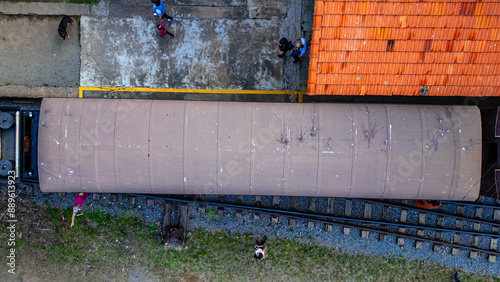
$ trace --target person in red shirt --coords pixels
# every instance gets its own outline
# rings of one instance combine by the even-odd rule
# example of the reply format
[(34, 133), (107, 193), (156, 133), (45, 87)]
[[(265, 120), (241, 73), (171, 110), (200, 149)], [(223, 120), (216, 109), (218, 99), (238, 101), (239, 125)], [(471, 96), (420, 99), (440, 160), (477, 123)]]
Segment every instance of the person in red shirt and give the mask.
[(89, 193), (78, 193), (77, 196), (74, 201), (73, 208), (73, 212), (71, 226), (69, 227), (73, 227), (76, 214), (76, 213), (82, 209), (82, 207), (87, 199), (89, 195)]
[(166, 34), (169, 34), (173, 39), (175, 36), (176, 35), (169, 32), (166, 30), (164, 21), (162, 19), (161, 23), (162, 24), (157, 26), (157, 27), (160, 33), (160, 37), (163, 38), (165, 38)]
[(425, 209), (435, 209), (440, 207), (441, 205), (441, 201), (437, 201), (419, 200), (414, 200), (414, 203), (417, 207)]

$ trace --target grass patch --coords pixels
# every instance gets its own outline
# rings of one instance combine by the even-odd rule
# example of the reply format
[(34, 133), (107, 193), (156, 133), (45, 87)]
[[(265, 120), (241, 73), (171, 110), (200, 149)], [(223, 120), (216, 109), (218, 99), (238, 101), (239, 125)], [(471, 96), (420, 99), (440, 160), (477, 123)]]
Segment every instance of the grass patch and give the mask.
[(127, 215), (123, 217), (115, 217), (102, 211), (86, 212), (81, 216), (76, 216), (74, 228), (67, 228), (72, 215), (72, 210), (65, 210), (50, 208), (47, 211), (47, 217), (54, 231), (50, 241), (43, 244), (48, 259), (55, 263), (70, 263), (76, 265), (80, 264), (89, 267), (101, 267), (102, 260), (101, 256), (105, 255), (109, 265), (105, 263), (104, 265), (110, 267), (114, 267), (116, 263), (123, 265), (127, 265), (127, 256), (132, 255), (133, 249), (132, 244), (142, 248), (151, 246), (143, 246), (145, 242), (152, 243), (157, 233), (157, 227), (153, 225), (148, 225), (144, 223), (137, 218)]
[(207, 208), (209, 209), (206, 209), (205, 215), (208, 220), (212, 222), (215, 221), (217, 221), (219, 218), (218, 214), (216, 210), (217, 209), (211, 208)]
[[(157, 239), (159, 227), (152, 224), (147, 224), (128, 213), (121, 217), (113, 216), (103, 211), (87, 212), (76, 218), (74, 228), (69, 228), (72, 211), (45, 207), (41, 205), (33, 205), (25, 214), (32, 216), (30, 228), (21, 231), (26, 235), (17, 240), (19, 273), (19, 278), (23, 280), (36, 277), (41, 280), (74, 281), (80, 277), (90, 280), (122, 280), (131, 276), (142, 277), (144, 281), (153, 279), (178, 281), (184, 279), (198, 278), (202, 280), (235, 281), (263, 280), (270, 281), (342, 281), (346, 280), (395, 281), (447, 281), (456, 270), (436, 265), (414, 261), (408, 262), (401, 257), (391, 258), (352, 255), (322, 247), (282, 239), (268, 240), (268, 257), (261, 261), (253, 260), (253, 248), (255, 241), (253, 234), (245, 234), (199, 229), (191, 232), (187, 239), (185, 249), (165, 251)], [(461, 281), (500, 281), (498, 278), (461, 273)], [(0, 233), (0, 240), (5, 240), (8, 233), (4, 227)], [(7, 253), (5, 245), (1, 245), (0, 252)], [(1, 256), (0, 263), (5, 264), (5, 256)]]
[(1, 1), (8, 2), (44, 2), (59, 3), (63, 3), (82, 4), (90, 4), (94, 5), (99, 3), (99, 0), (3, 0)]

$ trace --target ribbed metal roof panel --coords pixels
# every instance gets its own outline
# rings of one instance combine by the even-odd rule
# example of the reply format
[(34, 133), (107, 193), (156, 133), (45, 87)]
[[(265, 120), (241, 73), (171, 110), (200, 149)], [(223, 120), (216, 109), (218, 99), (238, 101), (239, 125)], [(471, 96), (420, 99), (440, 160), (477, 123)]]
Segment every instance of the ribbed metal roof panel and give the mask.
[(311, 46), (308, 86), (308, 94), (327, 95), (427, 95), (494, 96), (499, 95), (500, 67), (500, 0), (478, 2), (458, 0), (440, 1), (387, 1), (316, 1)]

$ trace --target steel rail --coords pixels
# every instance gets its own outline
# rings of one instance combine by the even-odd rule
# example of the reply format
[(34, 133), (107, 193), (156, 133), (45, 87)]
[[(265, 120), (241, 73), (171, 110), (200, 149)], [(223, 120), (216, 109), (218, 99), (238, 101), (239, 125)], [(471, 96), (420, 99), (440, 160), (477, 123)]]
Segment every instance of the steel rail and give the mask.
[(365, 202), (378, 204), (405, 209), (416, 211), (423, 212), (427, 214), (433, 214), (435, 215), (448, 217), (456, 219), (470, 221), (476, 223), (485, 224), (490, 225), (494, 227), (500, 227), (500, 223), (473, 218), (462, 216), (452, 214), (444, 213), (433, 210), (429, 210), (416, 207), (414, 207), (398, 204), (382, 201), (378, 201), (366, 199), (357, 199)]
[(298, 211), (291, 211), (267, 208), (263, 207), (257, 207), (225, 203), (201, 201), (189, 200), (140, 194), (127, 194), (133, 196), (146, 197), (172, 201), (177, 202), (201, 204), (238, 209), (263, 212), (262, 213), (286, 216), (294, 216), (297, 218), (305, 218), (309, 219), (320, 218), (325, 219), (325, 223), (326, 222), (332, 222), (327, 220), (338, 220), (361, 223), (376, 224), (388, 226), (411, 228), (428, 230), (446, 232), (450, 232), (473, 235), (500, 238), (500, 234), (463, 230), (447, 229), (438, 227), (422, 226), (418, 226), (402, 223), (397, 223), (365, 219), (343, 217), (312, 213), (306, 213)]
[(470, 206), (477, 207), (489, 208), (496, 209), (500, 209), (500, 205), (495, 205), (483, 204), (483, 205), (471, 202), (463, 202), (445, 201), (441, 201), (442, 203), (458, 205)]
[[(406, 234), (399, 233), (361, 226), (334, 221), (327, 220), (318, 218), (324, 218), (347, 221), (366, 223), (374, 222), (369, 220), (354, 219), (315, 214), (311, 214), (299, 212), (291, 211), (278, 210), (266, 208), (215, 202), (188, 200), (150, 195), (136, 194), (127, 194), (125, 195), (160, 199), (175, 202), (221, 207), (225, 207), (242, 210), (253, 211), (258, 211), (265, 214), (276, 215), (282, 215), (297, 219), (304, 219), (316, 222), (338, 226), (358, 229), (388, 235), (410, 239), (417, 241), (422, 241), (436, 244), (449, 246), (492, 255), (500, 256), (500, 252), (464, 245), (427, 238)], [(460, 232), (460, 230), (452, 230), (446, 229), (412, 225), (381, 222), (380, 225), (385, 226), (390, 225), (400, 227), (404, 227), (420, 229), (429, 229), (438, 231), (453, 232)], [(476, 232), (471, 232), (481, 236), (500, 237), (500, 235), (496, 236), (490, 236), (495, 234)], [(461, 232), (469, 234), (468, 232)]]

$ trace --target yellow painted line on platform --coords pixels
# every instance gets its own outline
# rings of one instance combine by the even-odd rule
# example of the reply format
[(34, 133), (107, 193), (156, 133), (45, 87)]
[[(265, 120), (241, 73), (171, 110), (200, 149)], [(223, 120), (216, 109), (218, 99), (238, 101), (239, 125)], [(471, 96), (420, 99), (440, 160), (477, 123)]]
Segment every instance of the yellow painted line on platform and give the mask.
[(197, 93), (204, 94), (208, 93), (223, 94), (247, 94), (280, 95), (290, 95), (294, 94), (298, 95), (299, 102), (303, 102), (303, 97), (306, 93), (306, 91), (292, 91), (270, 90), (232, 90), (210, 89), (185, 89), (163, 88), (155, 88), (133, 87), (79, 87), (79, 98), (83, 98), (83, 91), (105, 91), (128, 92), (152, 92), (175, 93)]

